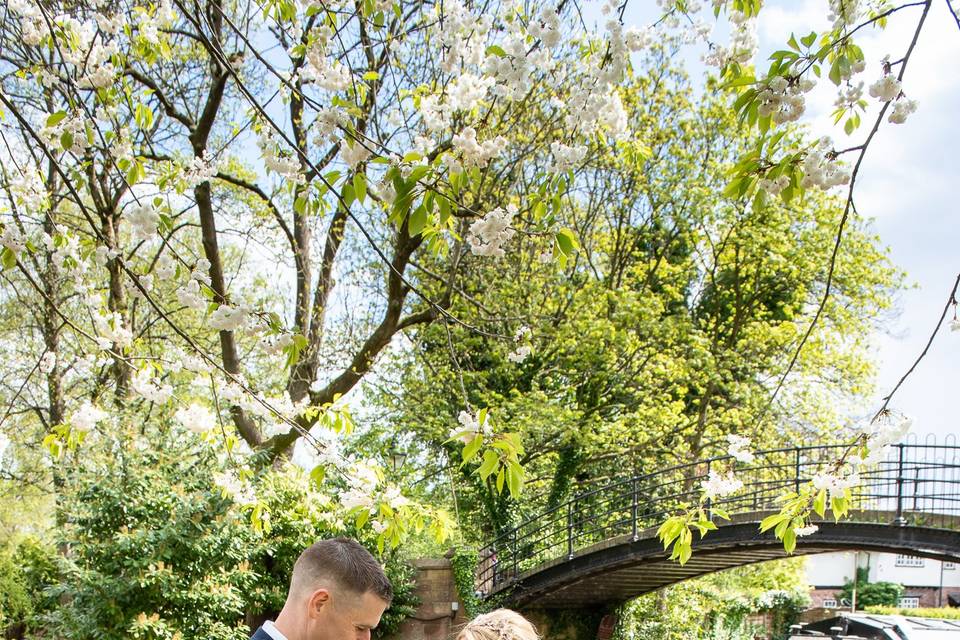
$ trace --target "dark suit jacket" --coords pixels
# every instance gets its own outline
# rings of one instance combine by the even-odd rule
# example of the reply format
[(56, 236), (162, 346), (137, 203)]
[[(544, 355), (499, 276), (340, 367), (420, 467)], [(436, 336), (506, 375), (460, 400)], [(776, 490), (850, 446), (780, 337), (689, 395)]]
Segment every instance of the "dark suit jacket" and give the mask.
[(251, 640), (272, 640), (271, 636), (264, 631), (262, 627), (261, 627), (256, 630), (256, 632), (251, 636)]

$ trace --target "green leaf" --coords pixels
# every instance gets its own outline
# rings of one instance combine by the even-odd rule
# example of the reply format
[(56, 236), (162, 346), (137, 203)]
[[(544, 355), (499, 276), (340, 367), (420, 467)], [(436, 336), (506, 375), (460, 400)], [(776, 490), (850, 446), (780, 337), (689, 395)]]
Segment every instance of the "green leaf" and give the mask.
[(794, 531), (793, 527), (789, 527), (785, 532), (782, 539), (785, 551), (789, 554), (792, 554), (796, 547), (797, 539), (796, 534)]
[(520, 464), (512, 461), (507, 467), (507, 483), (510, 494), (515, 499), (521, 496), (524, 479), (523, 474), (523, 470)]
[(321, 465), (317, 465), (310, 473), (310, 479), (313, 483), (315, 487), (319, 488), (323, 484), (326, 474), (325, 467)]
[(499, 457), (493, 449), (489, 449), (483, 453), (483, 461), (477, 471), (482, 480), (486, 481), (489, 476), (496, 471), (499, 465)]
[(505, 471), (503, 467), (501, 467), (497, 476), (496, 482), (496, 486), (498, 493), (502, 493), (505, 479)]
[(341, 191), (341, 197), (343, 201), (344, 206), (348, 208), (351, 206), (355, 199), (355, 192), (353, 184), (346, 184)]
[(363, 527), (369, 519), (370, 515), (370, 511), (366, 508), (362, 508), (357, 516), (356, 523), (356, 527), (359, 529)]
[(307, 206), (307, 198), (302, 195), (295, 199), (294, 204), (294, 208), (295, 212), (301, 215), (305, 215)]
[(407, 178), (409, 184), (414, 184), (428, 173), (432, 168), (428, 165), (416, 165), (410, 172)]
[(425, 207), (422, 204), (416, 208), (410, 216), (408, 223), (408, 230), (411, 236), (419, 235), (425, 227), (427, 222), (427, 212)]
[(774, 527), (789, 517), (781, 512), (767, 517), (761, 522), (759, 528), (762, 533)]
[(814, 511), (822, 518), (825, 514), (827, 494), (826, 489), (821, 489), (817, 495), (814, 501), (813, 506)]
[(465, 446), (462, 452), (462, 462), (461, 467), (471, 461), (477, 454), (482, 444), (483, 440), (482, 436), (478, 435), (467, 444)]
[(848, 507), (848, 502), (846, 496), (832, 495), (830, 500), (831, 506), (831, 510), (835, 520), (838, 521), (841, 517), (847, 513)]
[(16, 266), (17, 258), (13, 251), (9, 247), (4, 247), (0, 254), (0, 258), (2, 258), (2, 265), (5, 270), (12, 268)]
[(817, 37), (817, 32), (811, 32), (810, 34), (802, 38), (801, 39), (801, 43), (805, 46), (803, 47), (809, 48), (815, 41)]
[(374, 81), (380, 79), (380, 74), (375, 71), (367, 71), (362, 76), (363, 80), (368, 81)]
[(566, 256), (570, 256), (579, 248), (579, 244), (573, 232), (568, 229), (561, 229), (556, 235), (556, 239), (557, 245), (561, 252)]
[(61, 110), (48, 116), (46, 123), (47, 127), (52, 127), (64, 120), (66, 116), (66, 112)]
[(355, 173), (353, 179), (353, 183), (356, 199), (362, 205), (366, 198), (367, 186), (366, 177), (364, 173)]
[(69, 150), (73, 146), (74, 140), (73, 134), (67, 131), (65, 131), (61, 134), (60, 139), (61, 145), (64, 151)]
[(728, 82), (724, 83), (723, 88), (726, 89), (750, 85), (758, 82), (753, 74), (747, 74), (736, 77)]
[(486, 52), (487, 55), (493, 55), (501, 58), (506, 57), (507, 54), (503, 48), (497, 45), (491, 45), (487, 47)]

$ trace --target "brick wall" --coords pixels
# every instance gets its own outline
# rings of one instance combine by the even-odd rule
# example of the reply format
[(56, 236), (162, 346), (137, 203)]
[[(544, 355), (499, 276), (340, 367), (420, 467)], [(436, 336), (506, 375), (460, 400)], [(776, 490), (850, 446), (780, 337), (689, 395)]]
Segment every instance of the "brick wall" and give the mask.
[(458, 627), (466, 622), (462, 605), (459, 601), (450, 562), (446, 559), (422, 559), (412, 562), (417, 571), (416, 580), (417, 584), (416, 591), (421, 603), (414, 615), (403, 623), (399, 631), (391, 640), (450, 640)]
[(824, 600), (836, 600), (839, 605), (839, 599), (837, 594), (841, 589), (841, 587), (828, 587), (826, 588), (816, 588), (811, 590), (809, 594), (811, 598), (811, 608), (815, 608), (824, 607)]

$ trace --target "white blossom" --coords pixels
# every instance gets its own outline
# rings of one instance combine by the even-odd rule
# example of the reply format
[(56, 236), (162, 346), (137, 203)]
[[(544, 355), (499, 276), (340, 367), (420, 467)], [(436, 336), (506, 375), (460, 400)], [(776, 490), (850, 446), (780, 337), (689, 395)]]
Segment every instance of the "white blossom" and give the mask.
[(917, 107), (917, 101), (900, 96), (893, 104), (893, 109), (888, 118), (889, 123), (901, 124), (905, 122), (908, 116), (916, 111)]
[(332, 33), (329, 26), (325, 25), (314, 30), (315, 38), (308, 46), (306, 57), (307, 63), (301, 71), (301, 76), (304, 82), (313, 82), (323, 89), (333, 92), (337, 92), (347, 89), (351, 83), (350, 71), (339, 62), (330, 58), (327, 52), (327, 45)]
[(399, 487), (390, 485), (384, 493), (383, 500), (389, 504), (389, 506), (395, 510), (410, 505), (410, 500), (403, 495)]
[(471, 73), (464, 73), (448, 86), (446, 104), (450, 111), (470, 111), (477, 107), (479, 103), (485, 96), (490, 88), (495, 84), (495, 80), (487, 75), (481, 77)]
[(256, 502), (256, 496), (251, 485), (238, 479), (233, 473), (223, 472), (214, 475), (214, 482), (222, 491), (225, 495), (230, 497), (236, 503), (242, 505), (252, 504)]
[(118, 12), (111, 16), (101, 13), (97, 13), (95, 17), (97, 24), (101, 30), (110, 35), (116, 35), (123, 27), (126, 21), (123, 12)]
[(516, 232), (509, 227), (513, 218), (518, 212), (516, 205), (510, 204), (506, 209), (498, 208), (488, 213), (482, 218), (472, 223), (469, 230), (468, 239), (473, 254), (483, 256), (503, 257), (505, 253), (501, 246), (511, 239)]
[(758, 104), (758, 114), (763, 117), (770, 117), (773, 122), (778, 124), (798, 120), (804, 113), (806, 106), (804, 95), (814, 87), (814, 82), (806, 78), (790, 81), (782, 76), (777, 75), (769, 79), (765, 87), (760, 89), (757, 96)]
[(587, 147), (583, 145), (571, 145), (569, 146), (559, 142), (553, 142), (550, 146), (553, 162), (552, 171), (562, 173), (573, 169), (582, 162), (586, 155), (587, 151)]
[(630, 27), (624, 31), (624, 40), (626, 45), (630, 51), (635, 52), (648, 47), (654, 42), (654, 33), (648, 28), (644, 28)]
[(375, 507), (374, 500), (372, 496), (356, 489), (350, 489), (340, 494), (340, 502), (342, 507), (347, 511), (351, 511), (354, 509), (368, 509), (371, 513), (375, 511)]
[(834, 104), (838, 109), (851, 110), (859, 106), (863, 96), (864, 83), (860, 82), (855, 84), (849, 83), (840, 90)]
[(26, 240), (17, 228), (12, 224), (7, 224), (4, 229), (2, 234), (0, 234), (0, 245), (10, 250), (16, 257), (26, 246)]
[(804, 526), (798, 527), (793, 527), (794, 534), (798, 537), (802, 537), (811, 535), (817, 532), (819, 529), (818, 525), (813, 524), (809, 524)]
[(790, 177), (786, 175), (781, 175), (775, 178), (767, 178), (765, 177), (758, 180), (758, 187), (773, 196), (779, 195), (790, 183)]
[(342, 160), (354, 170), (371, 156), (372, 152), (365, 145), (358, 141), (352, 141), (340, 145), (340, 153)]
[(131, 378), (131, 386), (135, 393), (147, 400), (159, 404), (165, 403), (172, 397), (173, 389), (169, 384), (165, 384), (154, 377), (150, 368), (146, 368), (141, 370)]
[(801, 182), (801, 186), (805, 188), (816, 186), (826, 190), (836, 186), (848, 184), (850, 179), (850, 174), (847, 166), (836, 158), (833, 153), (833, 143), (829, 137), (823, 137), (818, 142), (816, 146), (807, 153), (802, 165), (804, 173), (804, 177)]
[(132, 344), (133, 336), (131, 331), (124, 326), (123, 317), (117, 312), (95, 312), (92, 317), (98, 343), (101, 349), (105, 350), (113, 348), (124, 349)]
[(901, 92), (902, 89), (900, 80), (893, 74), (888, 73), (869, 86), (869, 95), (873, 97), (877, 98), (883, 102), (889, 102), (895, 99)]
[(204, 182), (208, 181), (217, 174), (218, 170), (216, 159), (208, 160), (201, 156), (194, 156), (190, 161), (189, 165), (182, 167), (181, 171), (182, 179), (187, 188), (194, 188)]
[(744, 485), (742, 481), (735, 477), (731, 470), (722, 475), (715, 470), (711, 470), (708, 479), (701, 482), (701, 488), (706, 498), (710, 499), (729, 495), (741, 489)]
[(17, 202), (26, 209), (35, 214), (39, 214), (48, 207), (48, 193), (43, 179), (38, 171), (26, 168), (21, 172), (15, 172), (9, 181), (9, 188)]
[(735, 434), (728, 434), (727, 439), (729, 444), (728, 449), (728, 454), (737, 460), (744, 463), (752, 463), (755, 459), (755, 454), (750, 450), (751, 442), (749, 438)]
[(175, 277), (177, 266), (173, 259), (167, 253), (163, 253), (159, 257), (153, 270), (155, 275), (162, 281), (168, 281)]
[(108, 414), (88, 401), (85, 401), (78, 410), (74, 411), (69, 420), (70, 425), (75, 428), (82, 431), (90, 431), (99, 423), (108, 417)]
[(46, 351), (40, 359), (38, 366), (39, 371), (45, 375), (51, 373), (56, 366), (57, 360), (57, 353), (50, 351)]
[(544, 46), (551, 49), (555, 47), (560, 43), (561, 37), (561, 26), (559, 14), (554, 8), (548, 7), (544, 7), (539, 17), (539, 20), (532, 20), (528, 28), (528, 33), (532, 36), (541, 40)]
[(861, 14), (860, 0), (829, 0), (830, 13), (828, 19), (832, 21), (835, 29), (839, 29), (847, 25), (855, 23)]
[(214, 329), (224, 331), (235, 331), (247, 326), (249, 318), (246, 310), (238, 306), (230, 305), (225, 303), (220, 305), (211, 315), (208, 321), (209, 326)]
[(521, 345), (514, 351), (508, 355), (508, 361), (515, 363), (523, 363), (532, 353), (532, 347), (529, 345)]
[(217, 418), (205, 406), (194, 403), (186, 407), (179, 408), (174, 416), (174, 420), (183, 427), (195, 433), (200, 434), (204, 433), (214, 428), (217, 424)]
[(897, 443), (912, 429), (913, 420), (900, 412), (889, 410), (861, 430), (868, 438), (868, 445), (870, 449), (881, 448)]
[(177, 290), (176, 295), (178, 302), (185, 307), (198, 311), (202, 311), (206, 309), (207, 305), (207, 299), (201, 294), (200, 285), (195, 279), (189, 279), (181, 288)]
[(836, 496), (842, 496), (846, 490), (855, 486), (860, 483), (860, 478), (856, 473), (844, 474), (826, 473), (817, 473), (811, 480), (812, 486), (818, 491), (827, 491), (831, 497)]
[(950, 328), (952, 332), (960, 332), (960, 318), (955, 317), (950, 323)]
[(108, 87), (113, 83), (116, 75), (116, 70), (112, 63), (108, 62), (97, 66), (89, 73), (78, 80), (78, 86), (82, 88), (87, 88), (96, 89)]
[(150, 239), (155, 235), (160, 218), (159, 213), (151, 203), (145, 203), (134, 206), (125, 218), (130, 225), (133, 242), (137, 242)]
[(493, 434), (492, 426), (490, 423), (489, 415), (484, 416), (483, 422), (481, 424), (479, 411), (476, 415), (466, 410), (461, 410), (458, 416), (459, 427), (452, 429), (449, 437), (457, 439), (466, 444), (478, 436), (488, 436)]
[(730, 62), (736, 62), (740, 64), (749, 64), (755, 55), (757, 47), (756, 20), (737, 10), (731, 10), (730, 15), (730, 22), (732, 23), (730, 44), (727, 48), (716, 46), (712, 47), (710, 54), (706, 57), (705, 62), (719, 66), (723, 66)]
[(487, 140), (482, 143), (478, 142), (476, 129), (468, 126), (463, 128), (461, 132), (453, 136), (452, 141), (453, 146), (461, 158), (463, 166), (468, 168), (472, 167), (485, 168), (490, 160), (499, 156), (507, 142), (500, 136)]
[(264, 165), (267, 169), (287, 178), (299, 182), (303, 181), (303, 177), (300, 173), (300, 165), (295, 156), (280, 155), (278, 147), (272, 135), (268, 133), (258, 138), (258, 145), (261, 150)]

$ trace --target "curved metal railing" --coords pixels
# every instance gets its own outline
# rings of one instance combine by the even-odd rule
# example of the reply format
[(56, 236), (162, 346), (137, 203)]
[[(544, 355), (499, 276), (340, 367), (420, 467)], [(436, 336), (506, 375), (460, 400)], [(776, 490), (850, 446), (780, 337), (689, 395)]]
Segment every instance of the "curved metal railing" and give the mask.
[[(477, 578), (478, 591), (487, 595), (510, 583), (529, 570), (571, 559), (581, 550), (616, 538), (638, 540), (655, 536), (660, 524), (684, 505), (698, 502), (701, 483), (714, 468), (728, 468), (733, 462), (729, 456), (720, 456), (619, 480), (585, 492), (510, 529), (481, 550)], [(861, 483), (853, 489), (852, 513), (848, 521), (921, 526), (953, 529), (960, 528), (960, 447), (952, 437), (947, 444), (894, 444), (884, 462), (860, 473)], [(798, 490), (801, 485), (832, 466), (846, 447), (839, 444), (776, 449), (758, 452), (751, 465), (738, 465), (736, 476), (745, 484), (737, 493), (715, 500), (712, 506), (722, 506), (736, 522), (780, 509), (776, 499), (787, 489)]]

